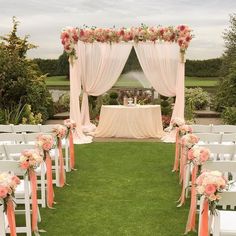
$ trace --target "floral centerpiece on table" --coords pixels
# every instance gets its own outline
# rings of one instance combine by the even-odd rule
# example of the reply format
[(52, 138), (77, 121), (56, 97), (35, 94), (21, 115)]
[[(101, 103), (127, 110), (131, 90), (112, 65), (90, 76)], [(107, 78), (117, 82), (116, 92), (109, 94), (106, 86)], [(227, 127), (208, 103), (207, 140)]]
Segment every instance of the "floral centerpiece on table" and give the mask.
[(223, 191), (228, 188), (228, 182), (220, 171), (203, 171), (200, 176), (196, 179), (196, 183), (197, 187), (196, 188), (197, 192), (200, 196), (204, 196), (207, 201), (208, 201), (209, 207), (211, 214), (214, 214), (215, 212), (216, 207), (217, 203), (220, 199), (221, 198), (219, 194)]
[(18, 185), (20, 184), (20, 180), (17, 176), (4, 172), (2, 173), (0, 173), (0, 199), (2, 199), (4, 204), (4, 210), (7, 211), (7, 205), (8, 203), (14, 196), (15, 191), (17, 186)]
[(196, 145), (194, 145), (190, 150), (189, 148), (187, 159), (188, 157), (188, 161), (192, 162), (195, 165), (201, 166), (202, 165), (210, 158), (210, 150), (204, 147), (200, 147)]

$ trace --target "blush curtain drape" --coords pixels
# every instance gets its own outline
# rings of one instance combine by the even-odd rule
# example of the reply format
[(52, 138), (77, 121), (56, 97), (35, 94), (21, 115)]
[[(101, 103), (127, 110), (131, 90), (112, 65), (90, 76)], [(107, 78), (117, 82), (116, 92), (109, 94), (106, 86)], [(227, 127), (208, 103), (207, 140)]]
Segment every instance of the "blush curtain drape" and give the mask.
[(96, 128), (90, 121), (89, 110), (88, 95), (97, 96), (101, 95), (106, 92), (114, 85), (121, 73), (124, 67), (130, 53), (132, 47), (132, 43), (114, 43), (110, 44), (97, 42), (91, 43), (78, 42), (78, 66), (80, 71), (80, 75), (83, 92), (82, 104), (81, 109), (81, 121), (84, 131), (91, 132)]
[(165, 42), (161, 43), (139, 42), (134, 45), (135, 50), (139, 61), (146, 77), (156, 91), (162, 95), (168, 97), (172, 97), (176, 96), (174, 108), (172, 115), (172, 119), (176, 117), (183, 118), (184, 120), (184, 63), (181, 62), (180, 57), (179, 47), (177, 44)]

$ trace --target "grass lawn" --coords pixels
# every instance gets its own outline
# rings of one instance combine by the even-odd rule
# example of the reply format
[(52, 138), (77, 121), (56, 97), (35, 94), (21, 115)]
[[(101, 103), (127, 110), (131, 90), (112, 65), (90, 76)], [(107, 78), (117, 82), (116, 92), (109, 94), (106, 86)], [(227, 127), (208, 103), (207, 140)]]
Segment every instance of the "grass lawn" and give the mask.
[[(185, 81), (185, 85), (188, 87), (196, 86), (203, 87), (211, 87), (216, 86), (217, 82), (219, 78), (211, 77), (206, 77), (208, 78), (202, 77), (186, 77)], [(57, 86), (61, 87), (65, 86), (69, 86), (69, 80), (67, 80), (65, 76), (51, 76), (53, 77), (48, 77), (46, 84), (49, 86)], [(121, 76), (121, 80), (120, 78), (115, 85), (115, 86), (124, 87), (142, 87), (139, 81), (135, 80), (131, 80), (123, 79)]]
[[(171, 171), (174, 154), (174, 144), (139, 142), (125, 143), (95, 143), (84, 145), (76, 145), (77, 163), (76, 163), (78, 170), (67, 174), (67, 181), (70, 185), (63, 188), (55, 188), (56, 200), (57, 201), (56, 210), (44, 209), (41, 210), (42, 220), (38, 228), (48, 231), (43, 235), (57, 236), (61, 235), (70, 236), (74, 235), (87, 236), (177, 236), (183, 235), (188, 213), (188, 205), (178, 209), (175, 205), (180, 193), (177, 175)], [(197, 235), (194, 232), (190, 235)]]

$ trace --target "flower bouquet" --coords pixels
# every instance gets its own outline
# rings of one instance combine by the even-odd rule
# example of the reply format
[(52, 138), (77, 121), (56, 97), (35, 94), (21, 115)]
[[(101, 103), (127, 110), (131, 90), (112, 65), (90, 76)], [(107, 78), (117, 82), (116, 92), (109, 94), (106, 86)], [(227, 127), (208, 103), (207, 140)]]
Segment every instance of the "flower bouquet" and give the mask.
[(4, 207), (4, 211), (6, 212), (10, 230), (11, 235), (16, 235), (16, 227), (14, 209), (14, 205), (13, 200), (16, 188), (20, 183), (20, 179), (16, 176), (5, 172), (1, 173), (0, 174), (0, 199), (3, 203)]

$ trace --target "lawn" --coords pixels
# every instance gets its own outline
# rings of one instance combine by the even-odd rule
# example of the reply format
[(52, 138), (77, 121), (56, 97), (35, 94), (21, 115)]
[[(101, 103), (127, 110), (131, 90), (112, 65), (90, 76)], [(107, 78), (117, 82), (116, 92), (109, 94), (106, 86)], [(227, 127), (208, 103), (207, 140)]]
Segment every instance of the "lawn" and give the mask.
[[(74, 235), (87, 236), (178, 236), (183, 235), (188, 212), (188, 205), (177, 209), (176, 202), (180, 193), (180, 188), (176, 174), (171, 172), (174, 153), (174, 145), (172, 144), (141, 142), (124, 142), (122, 143), (95, 143), (76, 146), (77, 162), (76, 163), (78, 170), (67, 174), (67, 181), (70, 185), (63, 188), (56, 188), (55, 191), (57, 204), (56, 210), (44, 209), (41, 210), (42, 220), (38, 228), (48, 231), (44, 235), (57, 236), (61, 235), (70, 236)], [(197, 235), (193, 233), (188, 235)]]
[[(185, 85), (188, 87), (196, 86), (203, 87), (213, 87), (217, 85), (217, 82), (219, 78), (215, 77), (186, 77), (185, 81)], [(69, 86), (69, 80), (67, 80), (65, 76), (51, 76), (53, 77), (48, 77), (46, 81), (47, 86), (59, 86), (57, 87)], [(142, 87), (139, 81), (135, 80), (131, 80), (123, 79), (121, 76), (121, 80), (120, 78), (115, 85), (115, 86), (120, 87)]]

